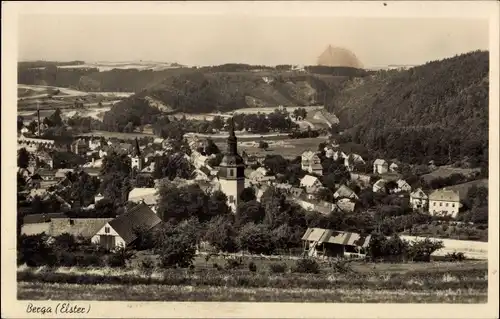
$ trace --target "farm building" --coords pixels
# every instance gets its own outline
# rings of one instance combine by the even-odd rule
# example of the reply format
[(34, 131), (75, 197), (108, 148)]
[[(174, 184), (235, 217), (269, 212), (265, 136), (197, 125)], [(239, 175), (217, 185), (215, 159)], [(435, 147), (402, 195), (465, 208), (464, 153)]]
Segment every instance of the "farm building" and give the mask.
[(129, 210), (123, 214), (108, 222), (98, 230), (92, 238), (92, 242), (101, 246), (109, 250), (119, 247), (126, 247), (132, 244), (138, 237), (138, 232), (147, 232), (161, 223), (161, 219), (144, 203), (141, 203)]
[(361, 257), (365, 255), (365, 251), (370, 241), (371, 235), (363, 236), (356, 233), (347, 232), (318, 228), (308, 228), (302, 238), (304, 245), (304, 252), (307, 256), (328, 258), (329, 257), (337, 257), (354, 256)]
[(158, 191), (156, 188), (134, 188), (129, 192), (128, 199), (131, 202), (137, 203), (137, 204), (141, 203), (145, 203), (154, 212), (156, 212), (157, 203), (159, 198)]
[(301, 166), (302, 170), (306, 171), (312, 174), (322, 175), (323, 172), (323, 168), (321, 164), (321, 161), (318, 155), (314, 152), (310, 151), (305, 151), (301, 156)]

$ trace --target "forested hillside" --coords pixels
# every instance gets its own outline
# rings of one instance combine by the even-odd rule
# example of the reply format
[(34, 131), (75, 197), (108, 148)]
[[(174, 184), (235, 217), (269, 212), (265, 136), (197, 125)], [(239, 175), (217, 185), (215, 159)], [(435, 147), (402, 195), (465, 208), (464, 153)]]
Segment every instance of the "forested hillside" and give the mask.
[[(126, 114), (135, 114), (139, 116), (142, 124), (150, 124), (151, 115), (155, 113), (153, 106), (149, 106), (143, 102), (152, 99), (161, 103), (172, 112), (199, 113), (208, 113), (218, 111), (230, 111), (236, 109), (248, 107), (262, 107), (322, 105), (327, 98), (331, 99), (343, 82), (349, 79), (349, 76), (340, 76), (291, 72), (277, 72), (268, 70), (229, 72), (216, 72), (213, 68), (202, 70), (192, 70), (169, 76), (162, 80), (149, 86), (132, 97), (116, 104), (104, 117), (104, 124), (112, 128), (122, 128), (130, 122), (139, 123), (138, 117)], [(141, 109), (144, 116), (140, 115)]]
[(425, 163), (430, 160), (440, 163), (450, 163), (467, 158), (474, 165), (487, 166), (488, 154), (488, 119), (489, 61), (488, 52), (477, 51), (438, 61), (434, 61), (408, 70), (381, 71), (369, 77), (357, 78), (345, 82), (342, 87), (328, 104), (328, 109), (335, 113), (340, 120), (341, 129), (349, 129), (345, 138), (364, 145), (386, 158), (398, 158), (405, 161)]

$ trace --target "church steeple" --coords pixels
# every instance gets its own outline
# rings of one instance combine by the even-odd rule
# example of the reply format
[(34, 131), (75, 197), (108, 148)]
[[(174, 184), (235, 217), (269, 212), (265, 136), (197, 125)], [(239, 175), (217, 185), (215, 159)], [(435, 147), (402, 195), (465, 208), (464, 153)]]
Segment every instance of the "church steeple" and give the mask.
[(139, 144), (137, 137), (135, 139), (135, 154), (133, 154), (137, 157), (139, 157), (141, 154), (141, 152)]
[(237, 155), (237, 139), (235, 135), (234, 126), (234, 121), (232, 117), (231, 118), (229, 124), (229, 136), (227, 140), (227, 154), (230, 155)]

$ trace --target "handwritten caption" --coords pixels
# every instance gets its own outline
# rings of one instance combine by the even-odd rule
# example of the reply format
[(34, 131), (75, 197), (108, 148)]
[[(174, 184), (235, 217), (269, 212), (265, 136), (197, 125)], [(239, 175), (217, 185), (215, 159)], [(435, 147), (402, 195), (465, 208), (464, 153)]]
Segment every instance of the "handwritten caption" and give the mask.
[(27, 304), (26, 313), (33, 313), (45, 315), (46, 314), (88, 314), (91, 310), (91, 306), (90, 304), (86, 306), (66, 302), (64, 303), (58, 303), (55, 307), (49, 306), (38, 306), (31, 303)]

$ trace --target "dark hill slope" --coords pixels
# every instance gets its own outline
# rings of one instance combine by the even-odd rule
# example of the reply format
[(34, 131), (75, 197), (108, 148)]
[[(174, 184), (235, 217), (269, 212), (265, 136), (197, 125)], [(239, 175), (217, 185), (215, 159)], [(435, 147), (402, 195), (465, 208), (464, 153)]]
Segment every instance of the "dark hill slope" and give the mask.
[(489, 59), (487, 52), (477, 51), (450, 58), (433, 62), (403, 71), (381, 71), (369, 77), (353, 79), (344, 83), (339, 93), (329, 102), (328, 109), (338, 115), (342, 128), (348, 129), (349, 135), (355, 142), (363, 144), (385, 158), (399, 158), (403, 160), (423, 162), (430, 160), (450, 163), (468, 156), (478, 163), (487, 163), (488, 135), (488, 119)]
[[(279, 105), (290, 106), (302, 106), (323, 104), (325, 98), (332, 97), (336, 91), (336, 87), (340, 87), (344, 81), (348, 80), (349, 76), (300, 73), (291, 71), (281, 72), (269, 69), (254, 71), (228, 72), (215, 72), (211, 70), (192, 70), (167, 77), (160, 81), (151, 85), (133, 96), (114, 105), (110, 111), (105, 114), (104, 124), (114, 130), (122, 128), (129, 122), (147, 124), (151, 123), (151, 116), (156, 114), (157, 106), (162, 104), (162, 111), (193, 113), (208, 113), (216, 111), (229, 111), (240, 108), (251, 107), (275, 107)], [(143, 102), (155, 100), (155, 105), (150, 104)], [(137, 114), (142, 110), (144, 117)], [(135, 116), (125, 116), (130, 113)], [(137, 119), (136, 115), (143, 119)]]

